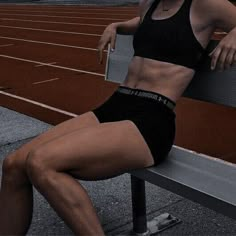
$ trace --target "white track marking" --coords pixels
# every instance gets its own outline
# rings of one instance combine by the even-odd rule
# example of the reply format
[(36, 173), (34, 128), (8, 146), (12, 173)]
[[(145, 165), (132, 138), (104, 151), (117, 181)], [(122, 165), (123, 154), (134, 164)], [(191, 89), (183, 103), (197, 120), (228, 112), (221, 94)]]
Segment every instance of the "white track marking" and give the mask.
[(53, 63), (47, 63), (36, 65), (34, 66), (36, 67), (40, 67), (44, 66), (53, 65), (57, 63), (55, 62), (51, 62)]
[(80, 17), (64, 16), (60, 16), (44, 15), (38, 15), (22, 14), (13, 14), (5, 13), (1, 13), (1, 15), (12, 15), (23, 16), (38, 17), (49, 17), (56, 18), (71, 19), (79, 19), (94, 20), (109, 20), (118, 21), (127, 20), (127, 18), (122, 18), (124, 19), (120, 18), (119, 19), (111, 18), (96, 18)]
[(32, 28), (20, 27), (16, 27), (10, 26), (0, 25), (0, 27), (5, 28), (20, 29), (30, 30), (37, 31), (50, 32), (59, 33), (70, 34), (79, 35), (94, 36), (99, 37), (102, 35), (98, 34), (90, 34), (84, 33), (74, 32), (64, 31), (48, 30), (44, 29)]
[[(60, 14), (84, 14), (89, 15), (87, 14), (92, 14), (92, 15), (96, 14), (100, 15), (99, 14), (103, 15), (105, 14), (109, 14), (109, 12), (107, 11), (104, 13), (100, 13), (102, 12), (98, 13), (90, 12), (69, 11), (62, 12), (58, 11), (59, 12), (53, 11), (54, 12), (50, 11), (43, 11), (43, 13), (47, 13)], [(8, 10), (2, 9), (0, 9), (0, 12), (3, 11), (20, 12), (24, 12), (27, 10), (15, 9)], [(111, 13), (114, 15), (130, 16), (132, 13), (131, 14), (125, 13)], [(42, 13), (42, 11), (38, 11), (37, 11), (34, 10), (29, 12), (33, 13)]]
[(108, 25), (89, 24), (79, 23), (65, 22), (51, 21), (47, 21), (31, 20), (20, 19), (12, 18), (0, 18), (0, 20), (12, 21), (16, 22), (17, 21), (27, 22), (42, 23), (57, 24), (75, 25), (89, 26), (98, 27), (105, 27)]
[(43, 64), (49, 67), (53, 67), (66, 70), (72, 71), (79, 72), (87, 74), (91, 74), (93, 75), (100, 76), (104, 77), (105, 75), (103, 74), (92, 72), (81, 70), (76, 69), (72, 68), (66, 67), (55, 65), (49, 65), (46, 63), (44, 63), (37, 61), (30, 60), (16, 57), (8, 56), (9, 55), (4, 55), (0, 54), (0, 57), (16, 60), (28, 62), (38, 64)]
[(79, 115), (72, 113), (68, 112), (54, 107), (41, 103), (35, 101), (30, 99), (27, 99), (23, 97), (18, 96), (8, 93), (1, 91), (0, 90), (0, 94), (2, 94), (9, 97), (16, 98), (16, 99), (24, 101), (41, 107), (45, 108), (49, 110), (55, 111), (59, 113), (61, 113), (72, 117), (76, 117)]
[[(0, 36), (0, 38), (12, 40), (27, 42), (34, 43), (44, 44), (56, 46), (66, 47), (71, 48), (82, 49), (87, 50), (98, 51), (97, 49), (93, 48), (89, 48), (76, 46), (63, 44), (52, 43), (48, 42), (41, 41), (29, 40), (25, 39), (17, 38), (8, 37)], [(104, 50), (104, 52), (107, 52), (107, 50)]]
[(3, 44), (5, 45), (0, 45), (0, 47), (4, 47), (13, 46), (15, 44)]
[(53, 78), (55, 79), (51, 79), (42, 81), (35, 82), (31, 84), (38, 84), (50, 82), (61, 79), (59, 78)]

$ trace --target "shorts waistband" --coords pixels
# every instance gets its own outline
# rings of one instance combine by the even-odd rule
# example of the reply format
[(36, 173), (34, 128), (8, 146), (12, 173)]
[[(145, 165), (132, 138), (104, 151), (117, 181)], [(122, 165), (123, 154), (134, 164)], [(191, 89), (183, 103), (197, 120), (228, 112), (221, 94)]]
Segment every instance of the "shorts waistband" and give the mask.
[(119, 88), (117, 90), (118, 93), (124, 93), (122, 94), (132, 95), (140, 97), (144, 97), (155, 100), (156, 101), (165, 105), (172, 110), (175, 108), (176, 105), (177, 104), (165, 96), (155, 92), (140, 89), (128, 88), (130, 87), (119, 86)]

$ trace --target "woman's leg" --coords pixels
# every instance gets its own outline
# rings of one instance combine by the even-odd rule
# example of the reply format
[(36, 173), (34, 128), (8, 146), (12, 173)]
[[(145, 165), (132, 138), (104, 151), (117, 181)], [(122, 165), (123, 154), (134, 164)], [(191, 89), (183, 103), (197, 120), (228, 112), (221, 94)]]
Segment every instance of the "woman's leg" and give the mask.
[(32, 183), (45, 198), (72, 230), (75, 234), (84, 235), (103, 235), (103, 231), (98, 218), (86, 191), (75, 178), (86, 180), (98, 180), (108, 178), (122, 174), (132, 169), (143, 168), (154, 164), (151, 153), (147, 145), (136, 126), (130, 121), (126, 120), (117, 122), (103, 123), (97, 126), (82, 129), (63, 136), (43, 144), (29, 153), (27, 161), (27, 169), (28, 175)]
[(31, 221), (32, 215), (32, 208), (33, 202), (32, 191), (32, 187), (27, 175), (25, 167), (26, 165), (26, 159), (28, 154), (31, 150), (44, 143), (66, 134), (85, 127), (99, 125), (98, 121), (92, 112), (89, 112), (66, 121), (54, 127), (42, 134), (32, 140), (5, 158), (3, 165), (1, 189), (0, 194), (0, 235), (6, 235), (25, 234), (29, 227)]

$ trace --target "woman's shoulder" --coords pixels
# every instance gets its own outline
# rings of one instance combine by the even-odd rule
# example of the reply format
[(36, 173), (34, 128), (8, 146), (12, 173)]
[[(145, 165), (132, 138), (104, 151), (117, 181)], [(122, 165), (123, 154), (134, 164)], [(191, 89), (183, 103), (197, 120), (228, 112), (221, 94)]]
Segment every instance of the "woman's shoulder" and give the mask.
[(208, 21), (215, 25), (218, 28), (220, 28), (228, 32), (229, 31), (236, 25), (236, 8), (230, 1), (226, 0), (203, 0), (205, 1), (199, 0), (195, 0), (196, 2), (195, 1), (196, 10), (206, 17), (207, 17)]
[(141, 18), (142, 20), (143, 18), (151, 5), (152, 4), (154, 0), (140, 0), (139, 3), (139, 15)]

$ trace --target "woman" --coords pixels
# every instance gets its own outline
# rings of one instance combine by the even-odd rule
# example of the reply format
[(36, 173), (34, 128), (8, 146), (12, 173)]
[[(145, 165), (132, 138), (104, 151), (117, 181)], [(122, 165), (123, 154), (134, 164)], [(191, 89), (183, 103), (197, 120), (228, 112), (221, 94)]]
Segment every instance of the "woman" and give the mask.
[(218, 69), (222, 70), (231, 66), (236, 60), (236, 8), (226, 0), (141, 0), (139, 7), (139, 16), (128, 21), (110, 24), (105, 30), (100, 40), (98, 48), (100, 62), (102, 62), (102, 53), (109, 42), (114, 49), (116, 33), (129, 34), (134, 34), (134, 46), (135, 54), (129, 66), (127, 77), (121, 86), (105, 104), (94, 110), (60, 124), (29, 142), (4, 159), (2, 181), (0, 197), (0, 235), (26, 234), (32, 218), (32, 184), (42, 194), (73, 231), (75, 234), (86, 235), (104, 235), (101, 225), (90, 200), (86, 192), (78, 181), (73, 178), (88, 180), (106, 179), (126, 172), (133, 169), (143, 168), (158, 164), (168, 153), (173, 143), (175, 132), (175, 114), (173, 110), (175, 104), (191, 80), (212, 34), (216, 28), (220, 28), (229, 33), (219, 44), (210, 55), (212, 59), (212, 69)]

